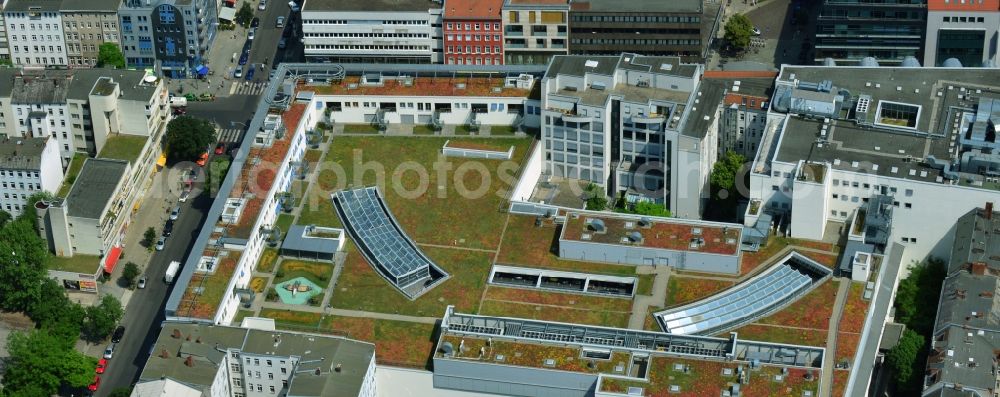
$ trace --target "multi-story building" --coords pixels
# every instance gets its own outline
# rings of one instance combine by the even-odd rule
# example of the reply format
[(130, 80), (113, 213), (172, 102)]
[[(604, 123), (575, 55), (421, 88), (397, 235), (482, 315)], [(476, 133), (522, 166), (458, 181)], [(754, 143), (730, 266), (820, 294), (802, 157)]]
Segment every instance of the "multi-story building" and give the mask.
[(619, 56), (555, 56), (549, 66), (542, 84), (542, 146), (544, 153), (543, 174), (591, 183), (602, 187), (608, 196), (623, 197), (627, 202), (650, 201), (663, 204), (678, 217), (695, 218), (700, 216), (708, 186), (708, 175), (717, 155), (717, 120), (723, 90), (721, 85), (702, 84), (703, 65), (682, 63), (678, 57), (660, 57), (623, 54)]
[(0, 136), (15, 137), (32, 137), (51, 136), (57, 140), (63, 166), (67, 166), (76, 152), (85, 152), (94, 157), (101, 152), (110, 138), (120, 135), (147, 136), (163, 133), (169, 115), (167, 90), (160, 80), (141, 71), (92, 69), (34, 71), (3, 68), (0, 72), (0, 127), (3, 131)]
[(583, 1), (572, 1), (569, 16), (569, 47), (572, 54), (601, 54), (616, 55), (622, 53), (635, 53), (649, 55), (667, 55), (680, 56), (684, 62), (700, 62), (705, 57), (718, 23), (722, 2), (712, 3), (696, 0), (659, 1), (655, 0), (627, 1), (603, 0), (587, 0)]
[(6, 3), (3, 12), (11, 59), (15, 65), (31, 66), (62, 65), (67, 65), (67, 55), (62, 18), (60, 12), (61, 0), (11, 0)]
[(959, 218), (954, 227), (954, 241), (951, 247), (951, 259), (947, 262), (948, 274), (942, 287), (924, 381), (923, 396), (967, 395), (972, 396), (990, 396), (995, 394), (997, 379), (992, 369), (996, 351), (1000, 348), (1000, 323), (994, 314), (1000, 309), (996, 296), (1000, 295), (1000, 239), (994, 231), (1000, 228), (1000, 211), (995, 211), (992, 203), (986, 203), (985, 208), (975, 208)]
[(964, 2), (944, 0), (927, 0), (926, 35), (923, 56), (924, 66), (943, 66), (945, 61), (951, 58), (958, 60), (964, 67), (995, 66), (1000, 37), (1000, 1), (994, 0)]
[(9, 41), (7, 33), (6, 23), (5, 23), (3, 10), (6, 4), (6, 1), (0, 1), (0, 61), (8, 62), (12, 62), (10, 55)]
[(503, 31), (501, 27), (501, 8), (504, 0), (445, 0), (443, 13), (444, 39), (442, 46), (444, 50), (444, 63), (449, 64), (482, 65), (499, 65), (504, 63), (503, 44)]
[(504, 29), (504, 37), (503, 50), (505, 64), (547, 64), (553, 55), (568, 55), (568, 26), (569, 0), (505, 0), (503, 6), (502, 25)]
[(52, 193), (56, 192), (62, 183), (64, 177), (59, 154), (58, 146), (54, 138), (46, 136), (39, 138), (3, 138), (0, 144), (0, 208), (15, 217), (20, 215), (27, 203), (27, 198), (34, 194), (44, 191)]
[(927, 0), (824, 0), (815, 28), (815, 62), (822, 63), (827, 57), (842, 65), (855, 65), (864, 58), (873, 57), (882, 65), (898, 65), (907, 57), (914, 57), (920, 60), (927, 14)]
[[(373, 344), (339, 337), (276, 331), (271, 320), (268, 327), (261, 329), (174, 322), (164, 323), (131, 396), (140, 397), (151, 395), (184, 395), (214, 397), (233, 397), (296, 396), (309, 397), (332, 396), (375, 397), (377, 389), (375, 379), (375, 348)], [(253, 319), (262, 322), (266, 319)]]
[(440, 3), (430, 0), (308, 0), (302, 6), (301, 14), (305, 58), (309, 62), (321, 62), (408, 63), (439, 63), (443, 61), (441, 45), (442, 39), (442, 7)]
[(118, 17), (118, 10), (123, 0), (63, 0), (60, 8), (62, 17), (67, 57), (67, 64), (71, 67), (92, 67), (97, 65), (99, 48), (102, 43), (120, 43), (120, 37)]
[(128, 66), (132, 68), (154, 68), (159, 75), (174, 78), (186, 78), (195, 76), (198, 68), (207, 56), (216, 37), (218, 12), (217, 2), (213, 0), (124, 0), (119, 8), (121, 46)]
[(745, 224), (752, 224), (760, 213), (772, 214), (793, 237), (816, 239), (825, 237), (827, 223), (846, 223), (875, 195), (887, 195), (894, 212), (892, 238), (886, 245), (904, 245), (903, 264), (930, 256), (949, 257), (949, 228), (937, 226), (954, 223), (960, 216), (988, 201), (996, 201), (1000, 184), (1000, 148), (992, 132), (1000, 106), (1000, 87), (993, 84), (1000, 79), (1000, 71), (994, 69), (817, 67), (794, 67), (785, 65), (777, 78), (768, 117), (784, 117), (779, 123), (769, 123), (750, 172), (750, 204)]
[[(731, 151), (739, 154), (748, 159), (752, 159), (756, 153), (768, 122), (767, 113), (767, 106), (776, 73), (766, 72), (706, 72), (705, 81), (709, 84), (720, 84), (726, 92), (722, 102), (722, 113), (719, 119), (719, 137), (718, 151), (720, 155)], [(714, 75), (722, 76), (718, 78), (709, 77)]]

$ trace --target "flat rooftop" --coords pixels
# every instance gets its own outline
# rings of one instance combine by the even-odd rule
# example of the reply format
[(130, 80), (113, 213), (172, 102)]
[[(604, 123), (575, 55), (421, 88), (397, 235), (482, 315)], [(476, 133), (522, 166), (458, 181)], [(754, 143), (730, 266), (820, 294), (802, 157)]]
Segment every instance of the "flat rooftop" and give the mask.
[(306, 0), (302, 5), (302, 13), (313, 11), (353, 11), (369, 13), (378, 12), (417, 12), (421, 11), (426, 12), (431, 9), (442, 9), (441, 4), (428, 0)]
[[(219, 365), (224, 365), (228, 353), (225, 349), (233, 349), (245, 353), (282, 357), (297, 357), (299, 364), (289, 383), (288, 394), (302, 396), (332, 396), (337, 397), (356, 396), (360, 391), (368, 366), (374, 355), (375, 345), (338, 337), (277, 331), (268, 331), (225, 326), (167, 322), (163, 324), (150, 356), (140, 376), (140, 380), (154, 380), (169, 378), (206, 391), (211, 388)], [(340, 371), (334, 370), (339, 365)]]
[[(508, 86), (501, 73), (496, 77), (458, 77), (444, 76), (438, 77), (420, 76), (401, 79), (394, 76), (385, 76), (379, 84), (364, 84), (362, 76), (348, 76), (341, 80), (336, 80), (327, 86), (311, 86), (303, 88), (314, 91), (319, 95), (351, 95), (416, 96), (469, 97), (528, 97), (531, 92), (531, 88), (521, 88)], [(532, 86), (538, 83), (534, 80)]]
[[(562, 231), (561, 239), (574, 241), (665, 249), (679, 251), (699, 252), (729, 255), (737, 255), (739, 250), (741, 229), (737, 227), (726, 227), (709, 224), (694, 223), (648, 218), (576, 213), (570, 212)], [(604, 224), (602, 228), (594, 223), (598, 220)], [(642, 238), (632, 238), (637, 232)], [(650, 219), (644, 223), (642, 219)]]
[(104, 210), (117, 192), (118, 184), (125, 175), (129, 167), (128, 163), (120, 160), (88, 158), (85, 162), (64, 202), (68, 207), (68, 216), (92, 219), (101, 219)]
[[(189, 283), (185, 286), (183, 295), (176, 311), (176, 316), (207, 320), (213, 320), (223, 300), (229, 293), (227, 288), (235, 273), (236, 267), (243, 253), (241, 250), (218, 249), (214, 247), (205, 249), (198, 257), (199, 259), (210, 258), (215, 261), (210, 272), (196, 270)], [(191, 256), (197, 255), (193, 252)]]
[(509, 8), (516, 9), (524, 9), (535, 8), (546, 9), (550, 8), (568, 10), (570, 2), (569, 0), (505, 0), (503, 7), (505, 9)]
[(955, 238), (952, 248), (952, 254), (948, 269), (950, 273), (966, 268), (975, 263), (980, 263), (986, 266), (988, 270), (1000, 277), (1000, 211), (994, 210), (992, 214), (988, 214), (985, 209), (975, 208), (959, 218), (956, 224)]
[(572, 8), (574, 12), (634, 12), (638, 11), (645, 12), (701, 13), (703, 8), (703, 4), (702, 0), (673, 0), (669, 1), (655, 0), (633, 0), (627, 1), (605, 0), (585, 0), (581, 1), (572, 1)]
[(0, 143), (0, 168), (11, 170), (39, 170), (42, 165), (42, 160), (41, 155), (49, 138), (4, 138)]
[(135, 164), (138, 160), (147, 142), (150, 138), (147, 136), (118, 134), (108, 137), (103, 147), (97, 157), (102, 158), (123, 160)]

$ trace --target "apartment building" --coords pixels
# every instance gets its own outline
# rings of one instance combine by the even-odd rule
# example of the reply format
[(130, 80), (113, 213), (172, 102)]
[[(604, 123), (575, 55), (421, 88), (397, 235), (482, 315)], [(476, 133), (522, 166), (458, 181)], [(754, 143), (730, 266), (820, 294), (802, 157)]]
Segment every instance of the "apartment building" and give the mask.
[(99, 48), (102, 43), (120, 43), (120, 35), (117, 11), (123, 0), (63, 0), (60, 8), (63, 24), (67, 57), (67, 64), (71, 67), (93, 67), (97, 64)]
[(1000, 304), (995, 298), (1000, 292), (1000, 243), (996, 234), (989, 231), (1000, 228), (1000, 211), (995, 211), (991, 201), (982, 208), (972, 209), (957, 220), (954, 229), (954, 243), (950, 246), (951, 256), (947, 263), (948, 273), (942, 287), (924, 380), (923, 396), (967, 395), (972, 396), (989, 396), (995, 394), (996, 384), (996, 375), (992, 368), (996, 352), (1000, 347), (1000, 325), (993, 313), (1000, 309)]
[(894, 232), (886, 245), (904, 245), (903, 263), (924, 260), (927, 256), (948, 257), (951, 237), (946, 226), (982, 203), (996, 200), (1000, 183), (1000, 155), (992, 129), (1000, 102), (994, 82), (1000, 80), (1000, 71), (993, 69), (910, 68), (902, 67), (795, 67), (785, 65), (777, 78), (768, 117), (782, 117), (780, 123), (769, 123), (750, 172), (750, 204), (745, 220), (750, 226), (760, 214), (771, 214), (791, 236), (812, 239), (824, 238), (827, 223), (846, 223), (875, 195), (891, 196)]
[(569, 0), (505, 0), (503, 6), (502, 25), (504, 29), (504, 41), (503, 48), (505, 64), (531, 64), (546, 65), (553, 55), (568, 55), (568, 26)]
[(67, 56), (62, 17), (60, 11), (62, 0), (9, 0), (4, 7), (3, 13), (11, 59), (15, 65), (32, 66), (61, 65), (67, 65)]
[(715, 30), (719, 28), (718, 23), (722, 2), (711, 3), (700, 0), (684, 0), (664, 1), (650, 0), (628, 1), (602, 0), (572, 1), (569, 16), (569, 47), (572, 54), (599, 54), (616, 55), (622, 53), (679, 56), (685, 62), (701, 62), (705, 57)]
[(154, 68), (158, 75), (173, 78), (187, 78), (196, 76), (198, 67), (203, 65), (203, 60), (207, 57), (217, 33), (218, 6), (215, 0), (124, 0), (118, 9), (122, 50), (128, 67), (137, 69)]
[[(6, 137), (34, 137), (51, 136), (57, 140), (63, 167), (67, 167), (75, 152), (85, 152), (94, 157), (101, 153), (109, 139), (118, 135), (135, 136), (147, 136), (163, 134), (169, 114), (167, 93), (162, 81), (141, 71), (96, 69), (44, 70), (0, 69), (0, 127)], [(140, 145), (136, 150), (146, 146)]]
[(815, 62), (821, 64), (827, 57), (841, 65), (855, 65), (864, 58), (873, 57), (882, 65), (899, 65), (907, 57), (921, 58), (927, 13), (928, 0), (824, 0), (815, 28)]
[(707, 84), (721, 85), (725, 92), (722, 103), (722, 113), (719, 119), (719, 136), (718, 152), (721, 155), (731, 151), (737, 153), (751, 160), (757, 152), (768, 121), (768, 104), (776, 73), (764, 72), (707, 72), (705, 78)]
[(373, 344), (339, 337), (280, 331), (275, 331), (273, 320), (255, 319), (270, 326), (263, 328), (248, 328), (175, 322), (164, 323), (132, 393), (133, 397), (152, 395), (184, 395), (214, 397), (315, 396), (375, 397), (377, 390), (375, 379), (375, 348)]
[(926, 35), (923, 54), (923, 63), (927, 66), (943, 66), (946, 60), (953, 58), (966, 67), (996, 66), (998, 48), (1000, 37), (1000, 1), (994, 0), (960, 2), (947, 0), (927, 0)]
[(305, 58), (309, 62), (370, 63), (440, 63), (444, 61), (441, 47), (443, 30), (442, 25), (443, 11), (441, 3), (429, 0), (308, 0), (302, 6), (301, 14)]
[(717, 156), (717, 122), (723, 91), (721, 85), (702, 84), (703, 65), (682, 63), (679, 57), (663, 57), (623, 54), (619, 56), (555, 56), (549, 66), (542, 84), (541, 143), (544, 154), (543, 175), (593, 183), (602, 187), (608, 196), (624, 198), (627, 202), (648, 201), (663, 204), (676, 216), (686, 218), (700, 217), (707, 192), (709, 171)]
[(7, 62), (12, 62), (10, 56), (9, 39), (7, 33), (7, 29), (4, 17), (4, 13), (2, 11), (5, 6), (4, 2), (0, 2), (0, 60)]
[(503, 46), (504, 41), (501, 26), (501, 8), (504, 0), (445, 0), (443, 8), (444, 41), (442, 45), (444, 52), (444, 63), (449, 64), (482, 65), (499, 65), (504, 63)]
[(47, 136), (39, 138), (3, 138), (0, 143), (0, 208), (15, 217), (19, 216), (27, 205), (27, 200), (31, 195), (44, 191), (55, 193), (63, 181), (64, 176), (56, 140)]

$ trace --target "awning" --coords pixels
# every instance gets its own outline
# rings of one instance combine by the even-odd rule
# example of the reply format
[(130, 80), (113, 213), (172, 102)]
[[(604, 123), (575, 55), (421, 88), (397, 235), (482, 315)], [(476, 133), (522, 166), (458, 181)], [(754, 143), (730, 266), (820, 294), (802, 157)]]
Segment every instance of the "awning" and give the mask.
[(209, 70), (208, 66), (200, 65), (196, 70), (199, 75), (202, 76), (208, 74)]
[(219, 10), (218, 15), (219, 20), (234, 21), (236, 12), (235, 8), (224, 7)]
[(116, 264), (118, 261), (122, 251), (121, 247), (116, 246), (111, 249), (109, 253), (105, 258), (105, 263), (104, 267), (106, 273), (112, 273)]

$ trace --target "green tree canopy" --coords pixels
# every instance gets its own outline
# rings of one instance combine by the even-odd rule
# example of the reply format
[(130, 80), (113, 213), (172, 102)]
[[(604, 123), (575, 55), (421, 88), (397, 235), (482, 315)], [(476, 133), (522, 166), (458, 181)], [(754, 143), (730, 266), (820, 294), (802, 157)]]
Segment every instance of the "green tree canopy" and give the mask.
[(742, 14), (735, 14), (726, 23), (724, 27), (724, 39), (732, 46), (742, 50), (748, 47), (750, 43), (750, 39), (753, 33), (753, 26), (749, 18)]
[(10, 356), (3, 379), (4, 388), (9, 391), (14, 390), (20, 395), (30, 396), (35, 395), (47, 396), (56, 394), (60, 386), (65, 384), (71, 387), (84, 387), (93, 381), (96, 360), (66, 347), (56, 336), (41, 330), (36, 330), (28, 333), (15, 332), (8, 337), (7, 346)]
[(713, 167), (710, 178), (711, 185), (717, 189), (725, 189), (730, 191), (734, 190), (735, 184), (741, 168), (746, 162), (746, 157), (732, 151), (729, 151), (716, 162)]
[(918, 360), (923, 356), (922, 352), (926, 341), (924, 337), (918, 333), (910, 329), (906, 329), (897, 345), (890, 350), (887, 354), (887, 361), (896, 379), (896, 384), (900, 392), (908, 391), (914, 391), (919, 393), (920, 388), (913, 389), (914, 384), (919, 385), (919, 382), (915, 382), (914, 376), (918, 376), (923, 375), (919, 368), (923, 366), (923, 360)]
[(195, 161), (214, 142), (216, 138), (214, 126), (206, 120), (184, 116), (173, 119), (168, 125), (166, 141), (167, 140), (166, 150), (170, 159), (174, 161)]
[(42, 292), (42, 283), (46, 276), (46, 270), (44, 264), (48, 256), (48, 252), (45, 244), (35, 232), (33, 220), (21, 219), (9, 222), (0, 229), (0, 273), (0, 310), (26, 312), (33, 303), (43, 299)]
[(13, 219), (12, 215), (8, 212), (1, 210), (0, 211), (0, 228), (1, 228)]
[(95, 342), (102, 340), (112, 332), (123, 315), (123, 310), (119, 301), (114, 297), (109, 295), (105, 295), (99, 304), (86, 308), (86, 318), (83, 324), (83, 333), (88, 340)]
[(124, 278), (127, 284), (130, 288), (134, 285), (137, 278), (141, 272), (139, 268), (135, 263), (130, 261), (126, 263), (123, 269), (122, 277)]
[(100, 45), (97, 63), (97, 67), (107, 67), (119, 69), (124, 69), (126, 66), (126, 61), (118, 44), (111, 42), (105, 42)]
[(642, 201), (635, 204), (633, 211), (636, 214), (652, 216), (669, 217), (671, 216), (671, 212), (666, 209), (664, 205), (646, 201)]
[(129, 397), (131, 394), (131, 389), (126, 387), (120, 387), (111, 391), (111, 393), (107, 396), (112, 397)]
[(250, 2), (243, 2), (242, 5), (235, 15), (235, 22), (246, 28), (250, 23), (253, 17), (253, 10), (249, 3)]
[(924, 264), (913, 266), (908, 277), (900, 281), (895, 298), (896, 316), (896, 321), (905, 324), (910, 329), (920, 334), (927, 336), (931, 335), (936, 314), (936, 310), (943, 281), (946, 275), (946, 270), (943, 262), (936, 260), (929, 260)]

